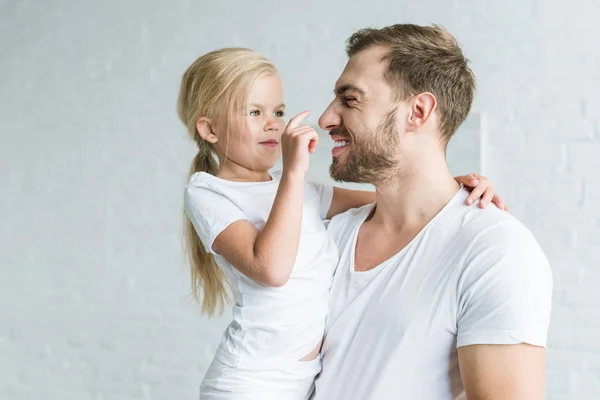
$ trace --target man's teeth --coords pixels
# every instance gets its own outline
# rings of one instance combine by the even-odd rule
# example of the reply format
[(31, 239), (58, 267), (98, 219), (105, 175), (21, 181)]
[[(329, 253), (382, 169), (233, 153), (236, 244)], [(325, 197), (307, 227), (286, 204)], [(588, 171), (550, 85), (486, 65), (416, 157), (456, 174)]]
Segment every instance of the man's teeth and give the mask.
[(343, 147), (349, 144), (348, 143), (347, 141), (346, 141), (335, 141), (334, 147)]

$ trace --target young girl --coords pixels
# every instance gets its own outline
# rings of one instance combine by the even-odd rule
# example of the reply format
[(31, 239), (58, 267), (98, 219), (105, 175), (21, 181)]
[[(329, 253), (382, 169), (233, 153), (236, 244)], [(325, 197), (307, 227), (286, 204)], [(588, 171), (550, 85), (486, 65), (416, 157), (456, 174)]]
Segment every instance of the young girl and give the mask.
[[(178, 114), (199, 147), (191, 168), (191, 176), (185, 192), (186, 238), (191, 265), (194, 293), (197, 298), (203, 289), (202, 309), (210, 315), (223, 308), (229, 291), (233, 292), (233, 320), (226, 330), (200, 389), (201, 399), (304, 399), (311, 395), (314, 377), (320, 372), (319, 352), (328, 308), (328, 293), (337, 260), (337, 250), (322, 221), (339, 213), (375, 201), (375, 193), (346, 190), (304, 180), (310, 156), (318, 141), (318, 134), (311, 128), (301, 124), (308, 112), (296, 116), (285, 126), (281, 84), (277, 71), (271, 62), (251, 50), (229, 48), (211, 52), (197, 59), (183, 75), (178, 103)], [(486, 189), (487, 183), (483, 179), (470, 198), (479, 197)], [(283, 163), (282, 173), (271, 172), (281, 154)], [(477, 184), (463, 176), (457, 181), (466, 185)], [(484, 197), (489, 200), (494, 194), (488, 189)]]

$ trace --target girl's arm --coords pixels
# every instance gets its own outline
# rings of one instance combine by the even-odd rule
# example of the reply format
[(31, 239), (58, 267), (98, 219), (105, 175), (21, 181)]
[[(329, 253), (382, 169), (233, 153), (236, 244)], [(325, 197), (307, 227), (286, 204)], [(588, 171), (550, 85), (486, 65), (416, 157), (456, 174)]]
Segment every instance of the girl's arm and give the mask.
[(266, 286), (279, 287), (284, 285), (288, 280), (297, 255), (299, 240), (304, 192), (304, 175), (288, 175), (284, 174), (282, 178), (269, 216), (262, 231), (258, 230), (249, 220), (240, 220), (233, 223), (217, 236), (213, 245), (215, 251), (221, 255), (238, 270), (248, 277), (256, 282)]
[(333, 196), (330, 208), (327, 214), (327, 219), (331, 219), (334, 216), (351, 209), (361, 207), (361, 206), (375, 202), (376, 198), (376, 193), (371, 191), (366, 191), (345, 189), (337, 187), (333, 187)]
[[(470, 205), (476, 200), (481, 198), (479, 205), (482, 209), (491, 202), (499, 208), (508, 212), (508, 208), (504, 203), (498, 194), (496, 194), (488, 178), (475, 174), (470, 174), (463, 176), (458, 176), (454, 178), (459, 184), (463, 184), (471, 192), (466, 201), (466, 204)], [(376, 198), (375, 192), (344, 189), (337, 187), (333, 187), (333, 198), (327, 217), (329, 219), (352, 208), (357, 208), (375, 202)]]
[(300, 234), (306, 172), (308, 168), (308, 154), (313, 151), (319, 136), (312, 128), (298, 125), (309, 113), (302, 113), (291, 120), (282, 136), (283, 172), (271, 211), (263, 229), (259, 231), (249, 220), (240, 220), (233, 223), (217, 236), (213, 245), (214, 249), (243, 274), (256, 282), (266, 286), (279, 287), (287, 283), (297, 256)]

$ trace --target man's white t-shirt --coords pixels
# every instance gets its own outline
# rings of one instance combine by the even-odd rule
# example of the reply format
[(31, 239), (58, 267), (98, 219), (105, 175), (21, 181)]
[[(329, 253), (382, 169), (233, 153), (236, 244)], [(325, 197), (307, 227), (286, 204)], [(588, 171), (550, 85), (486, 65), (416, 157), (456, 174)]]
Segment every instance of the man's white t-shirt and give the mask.
[(267, 182), (234, 182), (221, 179), (201, 171), (193, 175), (185, 191), (185, 209), (206, 250), (212, 255), (230, 283), (234, 298), (233, 311), (233, 321), (227, 328), (216, 354), (217, 358), (226, 365), (236, 368), (252, 370), (274, 369), (294, 363), (312, 351), (323, 338), (328, 307), (328, 294), (337, 261), (337, 249), (323, 222), (331, 205), (333, 190), (331, 186), (310, 182), (305, 183), (301, 231), (298, 253), (289, 281), (283, 287), (267, 287), (255, 282), (240, 272), (213, 249), (213, 242), (221, 232), (231, 224), (239, 220), (250, 220), (258, 230), (262, 230), (268, 218), (279, 184), (280, 172), (272, 173), (272, 180)]
[(457, 352), (458, 347), (476, 344), (510, 344), (525, 343), (545, 347), (551, 307), (552, 277), (548, 262), (540, 247), (530, 232), (512, 216), (490, 205), (484, 209), (463, 205), (469, 193), (461, 188), (447, 205), (404, 249), (372, 270), (361, 272), (354, 271), (354, 254), (359, 228), (375, 206), (369, 205), (347, 212), (332, 219), (328, 228), (339, 248), (339, 261), (331, 291), (330, 310), (322, 352), (323, 369), (316, 382), (316, 400), (345, 399), (397, 399), (440, 400), (460, 398), (464, 392), (460, 376)]

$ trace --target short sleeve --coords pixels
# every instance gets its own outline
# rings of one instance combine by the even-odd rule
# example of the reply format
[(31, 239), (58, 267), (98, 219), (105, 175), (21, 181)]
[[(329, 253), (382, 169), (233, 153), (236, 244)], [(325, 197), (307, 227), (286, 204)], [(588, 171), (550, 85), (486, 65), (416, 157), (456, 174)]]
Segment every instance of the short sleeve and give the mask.
[(518, 222), (507, 222), (489, 228), (477, 237), (466, 255), (458, 286), (457, 347), (478, 344), (512, 344), (525, 343), (546, 348), (547, 332), (551, 313), (552, 275), (548, 262), (541, 248), (531, 233)]
[(217, 236), (231, 224), (239, 220), (247, 219), (246, 215), (231, 200), (208, 185), (190, 185), (186, 187), (184, 195), (184, 204), (186, 214), (191, 221), (200, 239), (209, 253), (216, 254), (212, 246)]
[(313, 188), (316, 193), (318, 198), (318, 202), (319, 214), (322, 220), (326, 219), (333, 199), (333, 186), (321, 183), (315, 182), (307, 182)]

